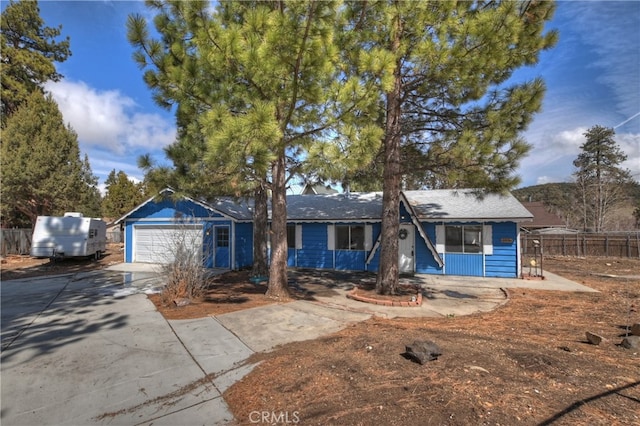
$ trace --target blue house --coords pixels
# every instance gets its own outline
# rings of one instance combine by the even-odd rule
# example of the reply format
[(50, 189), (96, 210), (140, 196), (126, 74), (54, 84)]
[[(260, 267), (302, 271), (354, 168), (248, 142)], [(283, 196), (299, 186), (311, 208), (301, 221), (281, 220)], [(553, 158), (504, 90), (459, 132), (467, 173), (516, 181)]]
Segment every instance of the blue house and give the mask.
[[(401, 193), (399, 241), (399, 267), (401, 273), (411, 274), (416, 273), (498, 277), (518, 277), (520, 269), (520, 222), (532, 220), (532, 215), (511, 195), (488, 194), (480, 198), (471, 190), (430, 190), (426, 191), (405, 191)], [(169, 196), (172, 191), (168, 189), (148, 200), (118, 220), (125, 228), (125, 262), (171, 262), (177, 242), (203, 255), (205, 267), (232, 269), (250, 267), (252, 262), (253, 226), (251, 201), (220, 198), (210, 202), (200, 201), (185, 197), (176, 202)], [(382, 201), (382, 193), (369, 193), (297, 195), (287, 197), (287, 219), (288, 263), (289, 267), (377, 272), (379, 266)]]

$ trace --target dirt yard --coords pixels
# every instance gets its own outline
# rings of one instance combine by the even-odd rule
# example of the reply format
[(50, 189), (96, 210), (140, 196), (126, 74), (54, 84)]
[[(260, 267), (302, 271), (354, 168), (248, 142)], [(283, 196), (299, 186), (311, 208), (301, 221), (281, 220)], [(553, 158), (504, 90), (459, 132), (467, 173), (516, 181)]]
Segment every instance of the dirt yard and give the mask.
[[(630, 324), (640, 322), (640, 279), (628, 277), (640, 275), (640, 259), (582, 258), (544, 258), (544, 268), (596, 289), (601, 293), (567, 293), (518, 289), (509, 291), (509, 302), (493, 312), (462, 317), (387, 320), (378, 318), (352, 325), (338, 333), (315, 340), (288, 344), (267, 353), (256, 354), (247, 362), (260, 364), (250, 374), (230, 388), (224, 396), (239, 424), (368, 425), (509, 425), (513, 424), (538, 425), (640, 425), (640, 353), (619, 346)], [(190, 318), (223, 313), (272, 303), (263, 294), (265, 286), (248, 283), (248, 273), (239, 272), (217, 277), (203, 299), (181, 308), (160, 305), (157, 297), (152, 297), (160, 312), (168, 318)], [(122, 260), (122, 252), (114, 246), (99, 263), (88, 261), (51, 264), (47, 261), (5, 259), (2, 265), (2, 279), (96, 269)], [(297, 298), (307, 298), (313, 292), (332, 292), (330, 275), (320, 273), (312, 276), (293, 272)], [(431, 340), (440, 347), (442, 354), (437, 360), (419, 366), (401, 355), (414, 340)], [(597, 333), (607, 339), (597, 346), (586, 343), (585, 331)]]
[[(229, 389), (224, 396), (240, 424), (297, 423), (307, 425), (482, 425), (543, 424), (625, 425), (640, 424), (640, 354), (619, 346), (629, 324), (640, 321), (640, 280), (593, 275), (640, 275), (640, 260), (555, 258), (545, 260), (545, 268), (596, 289), (602, 293), (566, 293), (526, 290), (509, 291), (510, 301), (496, 311), (479, 315), (433, 319), (372, 319), (317, 340), (289, 344), (266, 354), (256, 354), (249, 362), (260, 362), (253, 372)], [(420, 365), (400, 356), (414, 340), (432, 340), (443, 350), (438, 360)], [(585, 331), (597, 333), (607, 339), (597, 347), (586, 342)]]

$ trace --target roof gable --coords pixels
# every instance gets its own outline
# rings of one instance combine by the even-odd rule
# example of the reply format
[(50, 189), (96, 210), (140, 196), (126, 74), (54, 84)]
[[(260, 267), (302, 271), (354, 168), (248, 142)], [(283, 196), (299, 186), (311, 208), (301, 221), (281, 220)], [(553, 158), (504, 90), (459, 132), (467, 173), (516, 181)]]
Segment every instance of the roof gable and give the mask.
[[(170, 199), (170, 196), (176, 192), (170, 188), (165, 188), (156, 195), (148, 199), (112, 223), (118, 224), (127, 219), (132, 218), (165, 217), (175, 217), (175, 210), (179, 211), (193, 217), (222, 217), (240, 220), (245, 219), (247, 208), (227, 197), (223, 197), (225, 200), (211, 204), (211, 203), (200, 201), (184, 196), (177, 200)], [(249, 219), (253, 216), (249, 213), (248, 217)]]

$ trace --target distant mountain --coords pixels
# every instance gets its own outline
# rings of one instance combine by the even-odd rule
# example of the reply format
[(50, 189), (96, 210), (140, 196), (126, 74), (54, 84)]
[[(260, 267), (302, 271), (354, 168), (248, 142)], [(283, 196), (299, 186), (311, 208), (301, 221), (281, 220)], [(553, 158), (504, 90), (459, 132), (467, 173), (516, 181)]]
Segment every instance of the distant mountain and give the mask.
[(519, 201), (526, 202), (544, 202), (547, 206), (562, 207), (567, 207), (573, 203), (575, 198), (575, 183), (548, 183), (550, 184), (535, 185), (517, 189), (512, 191), (512, 193)]

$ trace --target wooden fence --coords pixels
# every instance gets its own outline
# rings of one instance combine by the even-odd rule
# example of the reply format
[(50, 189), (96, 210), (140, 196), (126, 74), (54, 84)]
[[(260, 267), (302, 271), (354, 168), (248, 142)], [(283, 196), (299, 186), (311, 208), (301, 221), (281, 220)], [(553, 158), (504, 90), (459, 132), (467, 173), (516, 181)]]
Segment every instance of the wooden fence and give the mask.
[(18, 255), (30, 254), (29, 253), (31, 245), (32, 231), (31, 229), (0, 229), (0, 255), (3, 256), (19, 254)]
[[(28, 255), (30, 251), (32, 236), (32, 229), (0, 229), (0, 255), (4, 257), (8, 255)], [(106, 233), (107, 243), (121, 243), (123, 242), (121, 230), (111, 230)]]
[(625, 232), (621, 233), (587, 233), (565, 234), (539, 234), (533, 233), (527, 234), (521, 233), (523, 255), (532, 255), (536, 252), (534, 240), (539, 241), (539, 246), (542, 250), (543, 255), (556, 255), (585, 257), (594, 256), (640, 258), (640, 232)]

